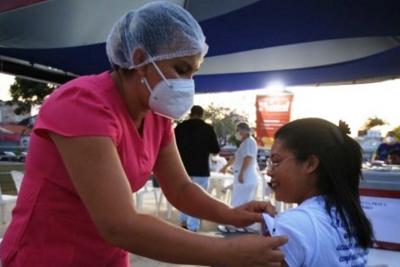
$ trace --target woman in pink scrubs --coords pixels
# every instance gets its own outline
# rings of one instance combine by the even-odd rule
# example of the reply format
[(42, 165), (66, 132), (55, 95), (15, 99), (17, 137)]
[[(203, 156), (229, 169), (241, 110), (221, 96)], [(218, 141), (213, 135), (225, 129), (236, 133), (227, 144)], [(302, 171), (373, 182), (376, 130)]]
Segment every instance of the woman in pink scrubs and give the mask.
[(144, 185), (153, 170), (165, 195), (174, 206), (186, 213), (220, 223), (243, 226), (259, 221), (266, 204), (258, 202), (249, 203), (237, 208), (232, 208), (212, 198), (199, 187), (191, 182), (183, 167), (177, 150), (171, 125), (171, 118), (180, 118), (193, 104), (194, 84), (192, 77), (199, 67), (207, 50), (205, 39), (200, 27), (190, 14), (177, 5), (166, 2), (154, 2), (128, 13), (115, 24), (106, 42), (107, 54), (114, 70), (96, 75), (80, 77), (58, 88), (46, 101), (40, 111), (31, 139), (24, 179), (12, 219), (0, 247), (0, 258), (4, 267), (88, 267), (129, 267), (128, 252), (168, 262), (203, 265), (246, 266), (278, 266), (284, 255), (276, 249), (287, 241), (282, 237), (267, 238), (259, 236), (245, 236), (229, 239), (223, 239), (196, 234), (170, 224), (150, 215), (142, 214), (136, 211), (132, 199), (132, 194)]

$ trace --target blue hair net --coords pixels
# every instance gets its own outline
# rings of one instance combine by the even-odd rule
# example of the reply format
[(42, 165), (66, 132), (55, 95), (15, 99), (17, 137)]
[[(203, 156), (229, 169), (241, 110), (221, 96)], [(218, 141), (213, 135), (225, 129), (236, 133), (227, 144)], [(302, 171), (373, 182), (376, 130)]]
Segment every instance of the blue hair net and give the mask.
[[(133, 69), (149, 63), (151, 60), (155, 61), (168, 59), (185, 56), (189, 56), (201, 53), (202, 57), (208, 52), (208, 46), (205, 42), (205, 37), (200, 26), (190, 13), (178, 5), (164, 1), (150, 2), (138, 9), (130, 11), (118, 21), (114, 25), (106, 41), (106, 49), (107, 55), (112, 66), (127, 69)], [(147, 57), (144, 62), (140, 62), (135, 65), (133, 61), (133, 55), (136, 49), (142, 49), (145, 53)]]

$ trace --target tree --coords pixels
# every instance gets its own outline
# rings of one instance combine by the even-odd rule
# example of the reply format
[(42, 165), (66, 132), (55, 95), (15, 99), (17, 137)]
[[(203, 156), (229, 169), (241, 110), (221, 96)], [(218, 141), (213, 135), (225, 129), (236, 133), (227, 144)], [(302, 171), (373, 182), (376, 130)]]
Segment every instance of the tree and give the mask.
[(20, 78), (15, 78), (15, 82), (10, 86), (10, 92), (12, 99), (6, 103), (10, 105), (16, 104), (17, 108), (14, 110), (17, 115), (26, 113), (30, 113), (31, 110), (34, 105), (38, 105), (42, 104), (46, 96), (50, 94), (54, 90), (56, 86), (52, 84), (48, 84)]
[(387, 124), (384, 120), (379, 118), (375, 116), (376, 117), (371, 117), (367, 119), (368, 120), (364, 123), (363, 130), (369, 131), (368, 130), (376, 126), (379, 126)]
[(398, 140), (400, 140), (400, 125), (396, 127), (392, 130), (395, 134)]
[(210, 121), (213, 126), (216, 133), (218, 139), (221, 145), (225, 145), (227, 143), (235, 143), (234, 135), (236, 128), (236, 124), (241, 121), (246, 121), (245, 116), (238, 114), (236, 110), (232, 110), (228, 108), (224, 107), (218, 107), (213, 105), (215, 104), (211, 104), (204, 109), (204, 118), (206, 121)]

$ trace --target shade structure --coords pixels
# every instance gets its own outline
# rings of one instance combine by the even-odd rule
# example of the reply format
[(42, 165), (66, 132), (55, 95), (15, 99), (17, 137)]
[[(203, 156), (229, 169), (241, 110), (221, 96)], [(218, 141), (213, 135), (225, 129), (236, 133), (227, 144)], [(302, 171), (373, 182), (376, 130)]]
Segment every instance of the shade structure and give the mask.
[[(196, 77), (196, 92), (210, 92), (231, 91), (261, 88), (273, 80), (279, 80), (288, 85), (295, 85), (340, 82), (369, 79), (380, 79), (398, 77), (400, 73), (400, 2), (395, 0), (328, 0), (324, 1), (310, 0), (305, 2), (293, 0), (222, 0), (218, 1), (206, 0), (179, 1), (172, 1), (188, 9), (200, 23), (206, 36), (210, 49), (199, 74)], [(105, 52), (105, 39), (114, 22), (129, 9), (138, 7), (149, 1), (121, 0), (117, 1), (97, 0), (3, 0), (0, 6), (0, 71), (43, 80), (63, 82), (75, 76), (101, 72), (110, 68)]]

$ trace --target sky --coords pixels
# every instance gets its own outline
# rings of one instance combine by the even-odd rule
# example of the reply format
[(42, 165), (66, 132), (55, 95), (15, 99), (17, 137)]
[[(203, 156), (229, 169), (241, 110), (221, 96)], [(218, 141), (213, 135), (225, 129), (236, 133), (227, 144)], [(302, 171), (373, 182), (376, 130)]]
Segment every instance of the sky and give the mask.
[[(368, 118), (376, 116), (382, 119), (389, 124), (381, 128), (383, 134), (397, 126), (400, 125), (400, 79), (381, 82), (351, 85), (309, 86), (285, 87), (284, 89), (292, 92), (294, 95), (292, 107), (291, 120), (307, 117), (320, 117), (336, 123), (340, 120), (345, 120), (350, 126), (353, 136), (355, 136)], [(269, 89), (254, 90), (224, 93), (202, 94), (195, 95), (195, 104), (205, 107), (212, 103), (217, 106), (221, 106), (231, 108), (248, 117), (248, 122), (255, 127), (255, 101), (256, 95), (261, 95), (267, 93)], [(0, 100), (6, 100), (10, 99), (9, 90), (10, 85), (15, 81), (13, 76), (0, 73)]]
[(11, 98), (9, 93), (9, 89), (10, 85), (14, 82), (14, 76), (5, 74), (4, 73), (0, 73), (0, 100), (10, 100)]
[[(381, 82), (351, 85), (311, 86), (285, 87), (284, 89), (292, 92), (294, 95), (292, 106), (291, 120), (308, 117), (319, 117), (330, 121), (337, 124), (339, 120), (344, 120), (350, 125), (352, 136), (356, 136), (358, 131), (369, 117), (374, 117), (376, 116), (389, 123), (381, 129), (383, 136), (387, 132), (400, 124), (400, 79)], [(217, 106), (222, 106), (232, 108), (248, 117), (248, 122), (254, 126), (256, 117), (255, 102), (256, 95), (261, 95), (267, 93), (269, 89), (260, 89), (233, 93), (204, 94), (196, 95), (194, 103), (205, 107), (211, 103)]]

